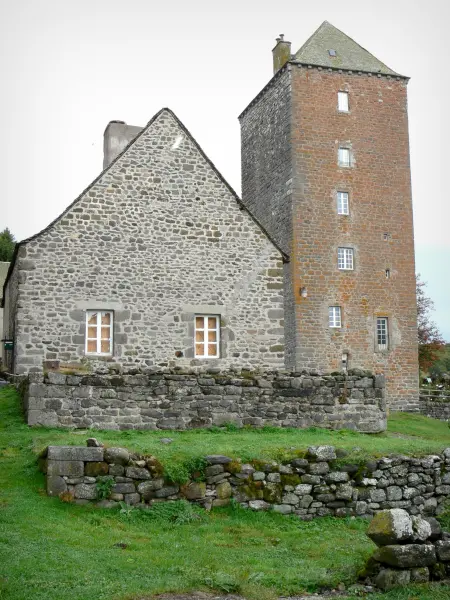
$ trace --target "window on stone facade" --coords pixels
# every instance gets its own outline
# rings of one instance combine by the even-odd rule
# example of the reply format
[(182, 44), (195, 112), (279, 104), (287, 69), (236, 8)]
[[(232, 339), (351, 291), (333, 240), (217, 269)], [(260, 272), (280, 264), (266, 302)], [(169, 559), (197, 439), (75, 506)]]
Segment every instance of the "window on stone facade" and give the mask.
[(352, 248), (338, 248), (338, 269), (343, 270), (353, 270), (354, 266), (354, 252)]
[(348, 92), (340, 91), (338, 93), (338, 108), (339, 112), (349, 112), (349, 96)]
[(350, 167), (351, 165), (351, 153), (349, 148), (346, 148), (340, 147), (338, 151), (338, 158), (339, 166), (344, 167)]
[(378, 350), (387, 350), (389, 342), (388, 335), (388, 317), (378, 317), (376, 323), (377, 346)]
[(195, 315), (195, 356), (199, 358), (219, 358), (220, 326), (220, 317), (216, 315)]
[(113, 311), (108, 311), (90, 310), (86, 312), (86, 338), (85, 353), (91, 355), (111, 355), (113, 346)]
[(349, 215), (349, 196), (348, 192), (337, 191), (337, 211), (339, 215)]
[(334, 328), (340, 328), (341, 326), (341, 307), (339, 306), (330, 306), (329, 309), (329, 327)]

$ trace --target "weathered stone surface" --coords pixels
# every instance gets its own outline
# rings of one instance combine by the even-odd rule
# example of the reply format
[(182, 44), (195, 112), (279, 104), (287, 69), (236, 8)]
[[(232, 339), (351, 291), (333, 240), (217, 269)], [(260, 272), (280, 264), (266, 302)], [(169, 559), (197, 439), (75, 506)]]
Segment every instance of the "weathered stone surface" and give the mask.
[(274, 506), (273, 504), (273, 511), (277, 513), (284, 514), (289, 514), (293, 512), (293, 506), (285, 504), (281, 504), (279, 505), (275, 504)]
[(109, 467), (109, 474), (112, 476), (121, 476), (125, 473), (125, 469), (124, 466), (116, 464), (110, 464)]
[(113, 447), (104, 449), (104, 460), (110, 464), (127, 465), (129, 461), (130, 457), (128, 450), (124, 448)]
[[(186, 499), (190, 500), (194, 500), (204, 498), (206, 494), (206, 483), (202, 482), (192, 482), (186, 485), (181, 486), (181, 492), (185, 497)], [(138, 490), (139, 492), (139, 485)]]
[(402, 509), (392, 509), (390, 510), (384, 510), (375, 515), (371, 522), (367, 531), (367, 536), (379, 546), (402, 542), (412, 539), (413, 531), (411, 519), (408, 513)]
[(312, 446), (308, 448), (308, 457), (320, 462), (325, 461), (336, 460), (336, 454), (335, 447), (331, 446)]
[(48, 460), (65, 461), (82, 461), (87, 462), (92, 461), (96, 462), (103, 461), (103, 448), (76, 446), (48, 446)]
[(154, 491), (153, 497), (157, 498), (163, 498), (177, 494), (179, 491), (179, 487), (178, 485), (174, 485), (172, 486), (166, 486)]
[(445, 562), (449, 562), (450, 560), (450, 540), (439, 540), (435, 542), (435, 546), (437, 555), (439, 561)]
[(411, 575), (409, 570), (404, 570), (382, 569), (375, 579), (375, 585), (383, 591), (387, 591), (395, 587), (400, 586), (407, 586), (410, 582)]
[(52, 476), (47, 476), (47, 494), (50, 496), (60, 496), (58, 495), (66, 491), (67, 491), (67, 485), (62, 476), (54, 475)]
[(91, 462), (86, 464), (85, 469), (85, 474), (89, 476), (94, 476), (104, 475), (108, 474), (109, 470), (109, 465), (105, 462)]
[(416, 542), (422, 542), (428, 539), (431, 535), (431, 525), (427, 521), (422, 518), (418, 516), (411, 516), (411, 518), (413, 529), (413, 533), (412, 540)]
[(124, 499), (125, 503), (131, 505), (135, 505), (139, 503), (140, 501), (140, 495), (137, 493), (132, 493), (128, 494), (124, 494)]
[(425, 517), (425, 520), (429, 523), (431, 530), (430, 540), (434, 541), (435, 540), (439, 539), (442, 533), (442, 528), (438, 520), (433, 517)]
[(232, 462), (232, 458), (224, 456), (225, 455), (209, 455), (205, 457), (206, 461), (211, 465), (221, 464), (223, 465)]
[(76, 484), (74, 492), (75, 498), (90, 500), (93, 500), (97, 498), (97, 490), (95, 484), (87, 484), (84, 483), (80, 484)]
[(426, 583), (429, 581), (430, 575), (428, 567), (419, 567), (417, 568), (412, 568), (410, 572), (410, 582), (413, 583)]
[(144, 498), (147, 499), (152, 496), (153, 492), (160, 489), (164, 486), (164, 479), (160, 478), (142, 482), (138, 484), (137, 489), (138, 492), (143, 495)]
[(265, 511), (269, 509), (271, 505), (268, 503), (262, 500), (250, 500), (249, 503), (249, 508), (255, 511)]
[(407, 569), (413, 567), (423, 567), (432, 565), (437, 562), (435, 548), (432, 544), (406, 544), (404, 545), (390, 545), (381, 547), (377, 549), (373, 556), (374, 559), (384, 564), (399, 568)]
[(47, 463), (47, 475), (57, 475), (75, 477), (81, 477), (84, 473), (84, 461), (63, 461), (49, 460)]
[(90, 447), (103, 447), (103, 444), (99, 442), (96, 438), (88, 438), (86, 442), (87, 446)]
[(346, 472), (342, 472), (334, 471), (336, 472), (331, 472), (326, 475), (325, 480), (328, 483), (344, 483), (349, 481), (349, 474)]
[(112, 488), (112, 493), (117, 494), (126, 494), (133, 493), (137, 490), (136, 489), (133, 483), (116, 483)]
[(222, 464), (216, 464), (206, 467), (205, 472), (206, 477), (211, 477), (224, 472), (224, 468)]
[(151, 478), (151, 476), (148, 470), (144, 468), (140, 467), (127, 467), (125, 470), (125, 475), (130, 478), (133, 479), (143, 480), (147, 480)]
[(230, 484), (228, 481), (224, 481), (218, 484), (217, 483), (216, 490), (217, 496), (219, 499), (223, 499), (231, 497), (232, 493), (232, 489)]
[(324, 475), (328, 473), (330, 468), (327, 462), (318, 462), (316, 463), (310, 463), (309, 468), (309, 473), (312, 475)]

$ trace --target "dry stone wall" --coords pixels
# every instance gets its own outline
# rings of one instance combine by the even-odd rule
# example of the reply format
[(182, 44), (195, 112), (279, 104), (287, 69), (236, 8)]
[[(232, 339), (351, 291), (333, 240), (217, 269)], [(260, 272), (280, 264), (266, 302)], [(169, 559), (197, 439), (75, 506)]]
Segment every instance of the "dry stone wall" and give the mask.
[(67, 375), (59, 372), (50, 372), (46, 375), (30, 374), (25, 384), (24, 405), (29, 425), (111, 429), (185, 429), (220, 425), (231, 422), (237, 425), (299, 427), (317, 426), (338, 429), (344, 428), (366, 432), (380, 432), (386, 429), (386, 405), (384, 395), (384, 377), (359, 370), (345, 375), (320, 376), (313, 372), (298, 373), (229, 371), (210, 368), (202, 372), (175, 370), (119, 373)]
[[(156, 501), (183, 499), (195, 502), (207, 509), (229, 504), (232, 498), (244, 507), (257, 511), (272, 510), (279, 513), (296, 515), (304, 521), (323, 516), (371, 516), (384, 509), (403, 509), (407, 514), (432, 516), (442, 513), (450, 492), (450, 447), (443, 454), (416, 458), (404, 456), (386, 457), (358, 465), (345, 460), (345, 452), (330, 446), (314, 446), (303, 452), (298, 452), (283, 464), (268, 460), (257, 460), (244, 464), (238, 459), (221, 455), (210, 455), (199, 460), (192, 478), (181, 483), (171, 481), (164, 475), (164, 467), (155, 456), (136, 455), (123, 448), (104, 448), (92, 437), (88, 442), (93, 447), (49, 446), (41, 458), (41, 466), (47, 474), (47, 494), (82, 504), (94, 500), (101, 507), (114, 508), (120, 501), (146, 510)], [(99, 501), (99, 490), (107, 481), (105, 497)]]
[(419, 410), (422, 415), (444, 421), (450, 421), (450, 394), (448, 394), (441, 396), (420, 395)]

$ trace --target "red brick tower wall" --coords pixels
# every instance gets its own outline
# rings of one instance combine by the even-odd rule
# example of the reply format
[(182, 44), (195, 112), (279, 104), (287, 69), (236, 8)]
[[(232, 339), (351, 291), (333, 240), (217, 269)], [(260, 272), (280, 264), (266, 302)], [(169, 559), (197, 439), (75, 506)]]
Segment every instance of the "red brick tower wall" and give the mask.
[[(292, 65), (291, 70), (293, 187), (292, 192), (293, 230), (291, 253), (292, 283), (295, 298), (296, 366), (331, 371), (342, 370), (342, 353), (348, 353), (350, 368), (362, 368), (386, 374), (388, 402), (393, 409), (413, 409), (418, 399), (417, 325), (412, 204), (411, 198), (406, 81), (401, 78), (342, 72)], [(378, 351), (376, 341), (376, 317), (387, 317), (389, 326), (389, 347), (387, 351)], [(338, 247), (354, 248), (354, 271), (338, 270)], [(347, 191), (349, 195), (349, 216), (337, 215), (336, 191)], [(328, 322), (328, 306), (341, 306), (342, 328), (330, 328)], [(352, 166), (348, 168), (338, 166), (338, 149), (340, 145), (351, 149)], [(339, 90), (349, 92), (349, 113), (338, 112), (338, 94)], [(306, 298), (299, 293), (305, 287)]]

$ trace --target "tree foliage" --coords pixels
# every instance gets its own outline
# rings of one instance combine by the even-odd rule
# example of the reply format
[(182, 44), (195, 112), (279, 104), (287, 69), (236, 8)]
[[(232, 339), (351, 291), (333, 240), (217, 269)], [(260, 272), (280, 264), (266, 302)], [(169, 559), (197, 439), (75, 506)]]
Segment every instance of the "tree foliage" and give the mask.
[(419, 362), (419, 366), (422, 371), (427, 372), (432, 365), (437, 360), (444, 345), (444, 341), (437, 326), (431, 319), (430, 314), (434, 309), (434, 302), (426, 294), (426, 282), (421, 281), (420, 274), (416, 274), (416, 281), (417, 308), (418, 326)]
[(15, 241), (14, 237), (8, 228), (5, 228), (0, 234), (0, 262), (10, 262), (13, 256), (15, 245)]

